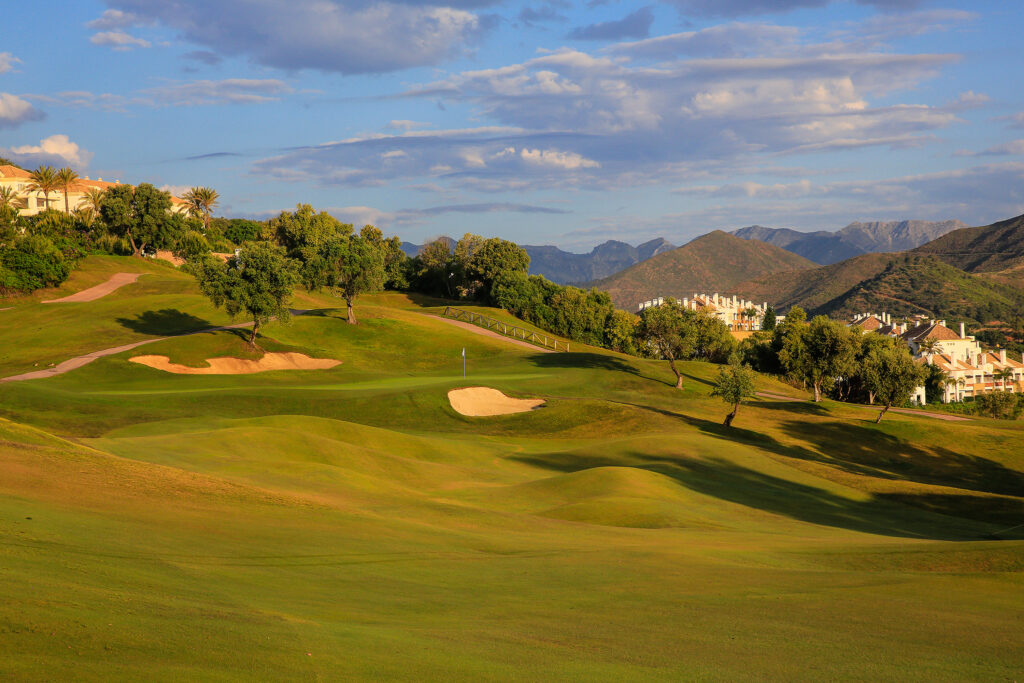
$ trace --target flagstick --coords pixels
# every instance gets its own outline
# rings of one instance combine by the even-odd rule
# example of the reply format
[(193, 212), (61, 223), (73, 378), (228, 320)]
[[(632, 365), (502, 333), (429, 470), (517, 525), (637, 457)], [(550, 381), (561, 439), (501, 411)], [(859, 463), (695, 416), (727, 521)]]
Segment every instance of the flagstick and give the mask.
[(462, 349), (463, 365), (463, 376), (465, 379), (466, 375), (466, 357), (465, 348)]

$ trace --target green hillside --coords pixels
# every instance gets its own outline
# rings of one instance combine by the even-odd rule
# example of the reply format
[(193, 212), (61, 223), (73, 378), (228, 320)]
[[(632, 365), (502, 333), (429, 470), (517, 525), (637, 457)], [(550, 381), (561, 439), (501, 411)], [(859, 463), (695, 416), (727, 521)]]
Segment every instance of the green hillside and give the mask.
[(811, 268), (817, 265), (809, 260), (775, 246), (754, 240), (747, 240), (716, 230), (694, 240), (682, 247), (660, 254), (609, 277), (589, 284), (609, 293), (617, 307), (633, 312), (640, 302), (659, 296), (680, 298), (692, 296), (696, 292), (712, 292), (732, 293), (737, 284), (763, 274)]
[(1010, 320), (1024, 308), (1024, 291), (991, 282), (953, 267), (933, 256), (919, 256), (912, 253), (892, 259), (882, 272), (861, 282), (845, 293), (814, 309), (814, 313), (823, 313), (839, 317), (847, 317), (859, 312), (884, 310), (895, 315), (923, 314), (931, 317), (978, 322), (997, 320)]
[(807, 310), (815, 309), (844, 294), (856, 285), (884, 270), (891, 258), (890, 254), (875, 253), (857, 256), (831, 265), (793, 271), (774, 273), (736, 285), (735, 289), (740, 296), (756, 301), (768, 301), (782, 311), (794, 306), (799, 306)]
[(933, 255), (947, 263), (969, 272), (993, 272), (1024, 267), (1024, 215), (987, 226), (965, 228), (957, 230), (913, 250), (916, 253)]
[[(679, 363), (686, 390), (677, 391), (667, 365), (574, 344), (574, 353), (543, 353), (459, 328), (437, 318), (439, 301), (394, 292), (359, 299), (360, 326), (346, 325), (344, 303), (327, 295), (300, 295), (294, 306), (311, 312), (261, 329), (260, 346), (343, 361), (334, 369), (238, 375), (176, 375), (129, 362), (140, 351), (194, 366), (211, 357), (252, 355), (241, 334), (227, 330), (157, 341), (48, 379), (0, 384), (0, 678), (14, 681), (489, 680), (1014, 680), (1024, 659), (1024, 528), (1024, 421), (946, 421), (892, 412), (876, 426), (872, 409), (826, 401), (812, 405), (801, 392), (765, 376), (756, 381), (766, 395), (742, 405), (732, 430), (720, 426), (728, 407), (709, 394), (718, 367), (700, 362)], [(29, 297), (0, 312), (1, 377), (93, 350), (219, 321), (186, 275), (168, 267), (94, 302), (44, 305)], [(536, 411), (488, 418), (467, 418), (450, 408), (449, 389), (482, 385), (548, 402)], [(79, 288), (147, 266), (130, 257), (87, 258), (76, 275)]]

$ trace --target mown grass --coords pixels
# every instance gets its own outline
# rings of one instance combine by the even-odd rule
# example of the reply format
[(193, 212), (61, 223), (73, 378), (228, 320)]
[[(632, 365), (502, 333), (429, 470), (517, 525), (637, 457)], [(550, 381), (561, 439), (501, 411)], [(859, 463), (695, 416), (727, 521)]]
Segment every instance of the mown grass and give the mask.
[[(332, 370), (221, 376), (178, 376), (128, 362), (134, 353), (161, 354), (192, 365), (213, 356), (252, 354), (239, 334), (225, 331), (161, 341), (51, 379), (0, 385), (0, 659), (0, 673), (10, 680), (254, 680), (661, 680), (704, 679), (1013, 680), (1024, 657), (1024, 527), (1024, 465), (1020, 425), (984, 420), (960, 424), (892, 413), (878, 426), (870, 412), (842, 404), (756, 399), (743, 406), (732, 431), (719, 425), (728, 408), (709, 395), (715, 366), (685, 363), (685, 392), (673, 390), (667, 365), (583, 347), (571, 354), (543, 354), (458, 329), (425, 315), (433, 304), (390, 293), (359, 302), (360, 326), (347, 326), (327, 295), (298, 295), (297, 306), (317, 311), (265, 327), (260, 346), (343, 360)], [(62, 344), (88, 345), (88, 331), (118, 324), (122, 307), (143, 316), (164, 296), (177, 296), (181, 313), (204, 318), (203, 303), (173, 271), (146, 293), (126, 289), (120, 306), (89, 304), (61, 330), (28, 304), (18, 315), (39, 316), (36, 331), (0, 330), (0, 345), (17, 338), (66, 354)], [(449, 388), (480, 384), (549, 401), (540, 411), (494, 418), (464, 418), (446, 404)], [(793, 396), (794, 390), (761, 377), (760, 389)], [(461, 377), (461, 348), (469, 356), (469, 377)]]

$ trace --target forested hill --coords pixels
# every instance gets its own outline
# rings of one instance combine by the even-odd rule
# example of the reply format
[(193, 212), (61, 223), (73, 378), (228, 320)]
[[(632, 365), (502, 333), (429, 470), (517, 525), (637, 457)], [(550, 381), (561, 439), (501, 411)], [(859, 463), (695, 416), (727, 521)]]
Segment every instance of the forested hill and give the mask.
[(752, 240), (745, 240), (721, 231), (714, 231), (696, 239), (681, 247), (658, 255), (611, 276), (587, 284), (609, 292), (616, 307), (635, 312), (638, 303), (658, 296), (689, 297), (695, 292), (744, 294), (734, 287), (751, 277), (775, 272), (813, 268), (815, 264), (807, 259), (775, 246)]
[(985, 226), (965, 228), (950, 233), (914, 250), (916, 253), (933, 255), (945, 262), (968, 272), (981, 273), (996, 273), (1002, 271), (1015, 271), (1024, 266), (1024, 215)]

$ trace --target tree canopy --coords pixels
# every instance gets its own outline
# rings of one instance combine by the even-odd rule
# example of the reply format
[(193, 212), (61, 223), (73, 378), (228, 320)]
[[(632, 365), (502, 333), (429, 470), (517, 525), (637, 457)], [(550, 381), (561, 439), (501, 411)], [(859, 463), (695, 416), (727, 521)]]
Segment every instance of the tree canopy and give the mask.
[(738, 364), (731, 364), (721, 368), (714, 386), (710, 395), (719, 397), (726, 403), (733, 406), (732, 410), (726, 417), (723, 423), (725, 427), (731, 427), (733, 421), (743, 400), (755, 396), (754, 372), (748, 367)]
[(238, 256), (231, 257), (225, 262), (209, 256), (196, 270), (196, 276), (201, 290), (217, 307), (223, 307), (233, 317), (245, 312), (253, 321), (249, 343), (255, 346), (259, 327), (274, 318), (286, 321), (290, 312), (288, 306), (290, 302), (294, 285), (298, 282), (298, 264), (287, 256), (284, 249), (265, 241), (244, 243)]

